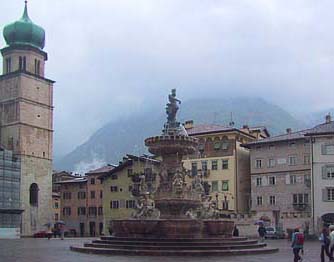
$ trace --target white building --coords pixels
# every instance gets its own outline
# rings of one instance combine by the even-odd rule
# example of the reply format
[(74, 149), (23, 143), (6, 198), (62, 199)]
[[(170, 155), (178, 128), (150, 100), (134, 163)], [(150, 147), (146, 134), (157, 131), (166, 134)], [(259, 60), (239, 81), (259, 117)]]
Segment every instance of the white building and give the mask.
[(310, 129), (306, 136), (309, 136), (311, 141), (311, 159), (312, 199), (312, 224), (315, 233), (319, 233), (323, 224), (334, 224), (334, 123), (331, 119), (330, 115), (326, 115), (326, 122)]

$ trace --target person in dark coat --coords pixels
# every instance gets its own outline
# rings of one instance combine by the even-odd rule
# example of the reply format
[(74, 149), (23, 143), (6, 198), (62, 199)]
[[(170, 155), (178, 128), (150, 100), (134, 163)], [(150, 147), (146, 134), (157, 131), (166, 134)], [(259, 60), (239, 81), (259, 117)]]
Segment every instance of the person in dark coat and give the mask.
[(260, 224), (258, 230), (259, 235), (260, 239), (260, 242), (264, 242), (265, 237), (266, 233), (266, 230), (263, 224)]
[(232, 235), (234, 236), (232, 237), (239, 237), (239, 230), (235, 224), (233, 231)]

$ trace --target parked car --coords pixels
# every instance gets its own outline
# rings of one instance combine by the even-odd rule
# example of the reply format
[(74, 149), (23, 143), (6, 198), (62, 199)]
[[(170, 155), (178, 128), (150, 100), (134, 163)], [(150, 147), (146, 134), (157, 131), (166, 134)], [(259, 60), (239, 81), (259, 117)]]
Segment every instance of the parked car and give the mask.
[(35, 238), (47, 238), (48, 235), (46, 231), (40, 231), (36, 232), (33, 236)]
[(283, 230), (278, 228), (272, 227), (266, 227), (266, 233), (265, 238), (272, 239), (283, 239), (285, 238), (285, 234)]

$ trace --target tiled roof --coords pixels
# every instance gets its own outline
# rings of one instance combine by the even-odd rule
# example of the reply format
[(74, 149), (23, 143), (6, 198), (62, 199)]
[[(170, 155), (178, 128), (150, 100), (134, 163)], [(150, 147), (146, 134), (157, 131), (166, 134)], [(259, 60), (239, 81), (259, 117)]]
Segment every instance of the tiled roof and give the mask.
[(266, 138), (248, 143), (243, 146), (247, 147), (252, 145), (256, 145), (260, 144), (277, 142), (284, 141), (294, 140), (301, 139), (305, 139), (305, 135), (310, 129), (305, 129), (307, 130), (303, 130), (295, 132), (287, 133), (271, 137)]
[(83, 177), (78, 177), (80, 178), (76, 178), (71, 180), (67, 180), (56, 182), (55, 183), (55, 184), (59, 184), (72, 183), (80, 183), (87, 182), (87, 178)]
[(310, 135), (319, 135), (323, 134), (334, 133), (334, 121), (331, 121), (327, 123), (320, 124), (309, 130), (306, 134), (307, 136)]
[(88, 175), (91, 174), (95, 174), (106, 173), (114, 169), (117, 166), (111, 165), (108, 165), (101, 167), (94, 170), (92, 170), (87, 173)]
[(188, 134), (188, 135), (192, 135), (205, 133), (218, 132), (222, 132), (231, 131), (235, 130), (235, 128), (227, 127), (221, 125), (209, 124), (200, 124), (186, 130)]

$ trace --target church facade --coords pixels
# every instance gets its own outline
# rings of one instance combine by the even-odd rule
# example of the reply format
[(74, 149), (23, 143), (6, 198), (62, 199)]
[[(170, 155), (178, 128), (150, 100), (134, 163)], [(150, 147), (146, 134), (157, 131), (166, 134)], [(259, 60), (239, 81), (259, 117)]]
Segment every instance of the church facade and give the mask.
[(32, 22), (28, 15), (27, 2), (21, 19), (4, 27), (3, 35), (7, 45), (1, 49), (3, 60), (3, 73), (0, 77), (0, 142), (3, 147), (13, 152), (21, 160), (20, 171), (20, 204), (22, 212), (21, 219), (21, 235), (28, 236), (40, 230), (45, 229), (43, 225), (52, 221), (51, 207), (52, 203), (52, 159), (53, 137), (53, 81), (46, 78), (44, 72), (48, 54), (43, 50), (45, 43), (45, 30)]

